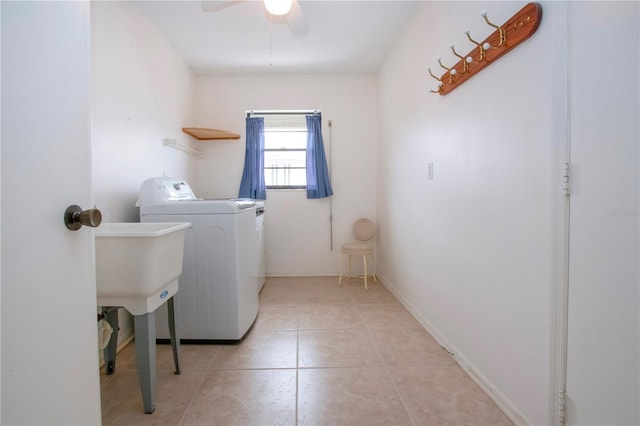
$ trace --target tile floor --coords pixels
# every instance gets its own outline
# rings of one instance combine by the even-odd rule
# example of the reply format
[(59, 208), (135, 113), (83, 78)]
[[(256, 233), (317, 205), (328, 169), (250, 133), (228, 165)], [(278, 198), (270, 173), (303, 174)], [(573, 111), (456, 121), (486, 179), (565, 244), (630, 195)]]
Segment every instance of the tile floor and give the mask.
[(256, 324), (240, 345), (182, 345), (182, 375), (173, 375), (170, 345), (158, 345), (156, 409), (150, 416), (143, 413), (132, 343), (118, 355), (116, 373), (111, 376), (101, 375), (103, 425), (499, 425), (512, 423), (391, 294), (380, 284), (371, 284), (366, 292), (360, 279), (349, 279), (339, 288), (335, 277), (315, 278), (268, 278), (260, 297), (260, 310)]

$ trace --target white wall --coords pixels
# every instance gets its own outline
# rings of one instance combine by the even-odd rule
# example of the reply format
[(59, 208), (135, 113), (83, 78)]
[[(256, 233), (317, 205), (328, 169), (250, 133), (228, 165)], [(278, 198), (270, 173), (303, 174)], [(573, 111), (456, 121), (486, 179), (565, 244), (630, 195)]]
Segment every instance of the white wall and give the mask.
[[(330, 251), (329, 199), (307, 200), (305, 190), (267, 190), (265, 229), (268, 276), (334, 275), (338, 272), (340, 244), (351, 239), (351, 225), (360, 217), (366, 216), (375, 220), (375, 193), (377, 125), (377, 80), (374, 76), (265, 75), (261, 76), (201, 76), (197, 78), (195, 100), (196, 126), (219, 128), (241, 133), (241, 140), (199, 142), (198, 148), (207, 154), (198, 164), (199, 197), (237, 197), (244, 162), (245, 142), (245, 111), (250, 110), (298, 110), (317, 109), (323, 112), (323, 133), (327, 159), (333, 159), (330, 165), (334, 192), (333, 203), (334, 252)], [(329, 119), (332, 123), (333, 140), (330, 144)]]
[(148, 177), (166, 175), (183, 177), (196, 184), (196, 158), (178, 150), (162, 145), (162, 138), (172, 138), (183, 144), (189, 144), (190, 138), (180, 130), (191, 123), (192, 115), (193, 75), (183, 60), (150, 23), (135, 13), (133, 7), (123, 2), (93, 2), (92, 7), (92, 126), (95, 198), (105, 222), (138, 221), (138, 214), (134, 206), (141, 183)]
[[(380, 104), (381, 129), (378, 150), (378, 270), (381, 277), (428, 328), (456, 354), (456, 358), (480, 378), (516, 421), (544, 424), (550, 423), (550, 358), (552, 247), (552, 179), (551, 54), (552, 38), (548, 3), (543, 5), (542, 23), (534, 36), (446, 96), (428, 93), (435, 85), (426, 68), (440, 69), (435, 58), (441, 56), (445, 65), (456, 63), (448, 47), (453, 41), (462, 54), (472, 49), (462, 30), (469, 28), (473, 37), (481, 40), (492, 32), (479, 15), (485, 9), (493, 22), (503, 23), (524, 6), (525, 2), (427, 2), (418, 10), (386, 60), (380, 76)], [(427, 162), (434, 162), (434, 180), (427, 180)]]
[[(180, 128), (190, 125), (193, 102), (193, 76), (183, 60), (150, 23), (135, 13), (131, 5), (123, 2), (91, 2), (91, 21), (92, 131), (93, 173), (95, 202), (103, 215), (103, 222), (138, 222), (139, 218), (135, 205), (141, 183), (151, 176), (181, 176), (197, 185), (196, 164), (197, 158), (162, 144), (162, 138), (172, 138), (185, 145), (190, 144), (190, 138)], [(132, 323), (125, 311), (121, 309), (119, 343), (132, 334)]]

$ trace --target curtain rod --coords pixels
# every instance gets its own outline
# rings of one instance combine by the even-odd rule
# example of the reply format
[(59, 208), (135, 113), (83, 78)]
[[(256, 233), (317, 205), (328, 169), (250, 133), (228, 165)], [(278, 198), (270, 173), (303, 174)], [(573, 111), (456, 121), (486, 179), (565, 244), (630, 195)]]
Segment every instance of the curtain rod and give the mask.
[(254, 114), (259, 115), (278, 115), (287, 114), (292, 115), (301, 114), (299, 115), (317, 114), (322, 112), (319, 110), (252, 110), (246, 112), (246, 116), (249, 117)]

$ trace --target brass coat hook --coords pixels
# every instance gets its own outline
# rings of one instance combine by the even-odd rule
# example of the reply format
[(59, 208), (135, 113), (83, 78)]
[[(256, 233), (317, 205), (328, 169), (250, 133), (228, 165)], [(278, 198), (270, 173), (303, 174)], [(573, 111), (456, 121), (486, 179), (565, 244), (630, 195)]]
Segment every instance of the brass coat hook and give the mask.
[(455, 75), (457, 74), (457, 70), (454, 68), (453, 67), (449, 68), (442, 64), (440, 56), (439, 58), (438, 56), (437, 61), (441, 67), (449, 72), (449, 84), (455, 82)]
[(463, 64), (463, 70), (461, 74), (465, 74), (468, 70), (469, 68), (469, 64), (473, 62), (473, 61), (472, 57), (468, 56), (470, 57), (465, 58), (457, 53), (455, 50), (455, 48), (454, 44), (450, 44), (450, 48), (455, 56), (461, 59)]
[(481, 61), (485, 60), (486, 56), (486, 50), (490, 49), (490, 45), (487, 41), (483, 44), (480, 43), (471, 38), (469, 29), (465, 29), (465, 33), (469, 40), (479, 48), (480, 52), (480, 56), (479, 61)]
[(481, 14), (487, 24), (492, 27), (498, 30), (499, 32), (499, 43), (497, 47), (499, 47), (503, 46), (506, 42), (506, 31), (500, 26), (494, 24), (488, 20), (486, 11), (482, 11)]
[(431, 69), (429, 66), (427, 69), (430, 75), (439, 82), (442, 83), (442, 80), (432, 73)]
[(433, 93), (439, 94), (441, 92), (443, 83), (442, 80), (432, 73), (431, 69), (429, 66), (427, 69), (431, 77), (438, 81), (438, 89), (439, 90), (435, 91), (431, 89), (430, 88), (430, 92)]

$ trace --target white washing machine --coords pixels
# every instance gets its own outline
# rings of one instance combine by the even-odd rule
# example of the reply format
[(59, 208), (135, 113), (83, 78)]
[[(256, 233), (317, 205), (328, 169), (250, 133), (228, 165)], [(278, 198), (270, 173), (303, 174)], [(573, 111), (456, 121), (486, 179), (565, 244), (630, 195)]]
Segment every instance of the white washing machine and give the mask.
[[(186, 231), (183, 267), (177, 297), (176, 318), (181, 340), (204, 341), (237, 341), (243, 338), (257, 317), (258, 307), (258, 254), (256, 244), (256, 209), (254, 200), (230, 199), (206, 200), (197, 198), (185, 180), (164, 177), (148, 179), (141, 185), (139, 202), (141, 222), (191, 222), (191, 227)], [(156, 313), (157, 339), (169, 339), (166, 307)]]

